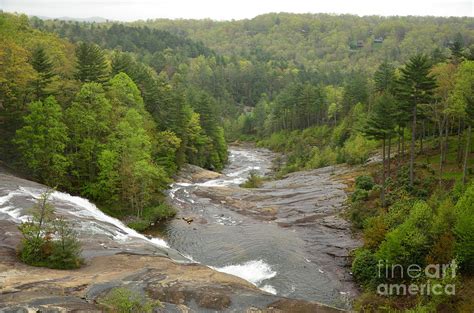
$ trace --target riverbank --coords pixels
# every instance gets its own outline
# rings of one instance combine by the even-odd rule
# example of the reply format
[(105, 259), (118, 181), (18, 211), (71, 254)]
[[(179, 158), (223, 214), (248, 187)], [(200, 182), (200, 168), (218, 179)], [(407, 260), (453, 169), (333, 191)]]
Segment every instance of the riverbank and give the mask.
[(339, 178), (348, 173), (349, 169), (343, 166), (328, 167), (310, 171), (297, 172), (286, 175), (283, 179), (266, 181), (261, 188), (241, 188), (240, 184), (246, 180), (250, 172), (255, 171), (262, 176), (270, 175), (275, 154), (266, 149), (243, 146), (231, 146), (229, 166), (219, 176), (202, 178), (210, 174), (195, 175), (195, 179), (186, 172), (178, 177), (169, 194), (170, 201), (178, 210), (177, 218), (149, 230), (147, 234), (164, 236), (170, 246), (197, 261), (222, 271), (248, 279), (261, 289), (286, 297), (317, 301), (346, 309), (350, 309), (352, 300), (358, 295), (358, 288), (354, 285), (350, 272), (350, 253), (361, 243), (352, 236), (350, 224), (340, 217), (345, 209), (347, 185)]
[(22, 238), (17, 228), (18, 223), (27, 219), (28, 210), (46, 187), (42, 185), (4, 173), (0, 173), (0, 227), (3, 231), (0, 237), (0, 305), (2, 312), (16, 312), (20, 309), (48, 310), (52, 312), (77, 311), (98, 312), (102, 309), (98, 304), (99, 299), (112, 289), (118, 287), (125, 287), (159, 300), (163, 303), (162, 312), (204, 312), (208, 310), (260, 312), (339, 312), (340, 310), (317, 302), (292, 299), (279, 295), (273, 295), (259, 289), (253, 284), (242, 279), (193, 262), (174, 249), (168, 247), (168, 243), (159, 238), (148, 238), (128, 228), (119, 221), (106, 215), (85, 199), (58, 192), (52, 193), (51, 202), (55, 207), (58, 214), (71, 221), (82, 244), (82, 255), (87, 262), (81, 269), (63, 271), (32, 267), (19, 262), (16, 256), (16, 249)]
[(231, 311), (235, 310), (257, 312), (319, 312), (326, 313), (339, 312), (339, 310), (316, 303), (282, 298), (263, 293), (249, 283), (237, 277), (217, 272), (205, 266), (194, 264), (179, 264), (165, 257), (122, 253), (118, 254), (94, 257), (82, 269), (71, 271), (64, 271), (41, 268), (36, 268), (19, 263), (13, 250), (0, 246), (0, 312), (16, 312), (20, 309), (48, 310), (48, 312), (82, 311), (93, 312), (101, 312), (101, 307), (97, 305), (98, 299), (113, 288), (122, 287), (147, 294), (150, 298), (158, 300), (163, 304), (160, 312), (198, 312), (206, 310)]

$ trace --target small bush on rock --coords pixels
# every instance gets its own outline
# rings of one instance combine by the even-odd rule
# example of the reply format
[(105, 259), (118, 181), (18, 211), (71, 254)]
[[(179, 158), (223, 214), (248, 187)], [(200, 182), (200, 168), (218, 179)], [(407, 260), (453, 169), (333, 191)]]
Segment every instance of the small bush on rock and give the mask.
[(60, 269), (70, 269), (80, 267), (83, 262), (80, 256), (81, 251), (80, 244), (74, 231), (64, 219), (55, 217), (54, 209), (48, 201), (51, 194), (51, 190), (42, 194), (31, 210), (32, 217), (27, 221), (20, 224), (19, 229), (23, 236), (19, 257), (25, 263), (30, 265)]

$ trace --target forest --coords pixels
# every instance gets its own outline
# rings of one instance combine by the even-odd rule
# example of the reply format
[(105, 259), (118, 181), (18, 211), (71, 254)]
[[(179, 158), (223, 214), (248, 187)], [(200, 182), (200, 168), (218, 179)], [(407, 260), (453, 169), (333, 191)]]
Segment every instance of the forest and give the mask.
[[(354, 306), (359, 311), (464, 312), (472, 311), (474, 248), (474, 162), (472, 130), (474, 123), (474, 23), (473, 18), (391, 17), (315, 14), (265, 14), (249, 20), (230, 21), (157, 19), (130, 23), (81, 23), (72, 21), (48, 20), (0, 12), (0, 160), (2, 164), (46, 185), (91, 199), (109, 214), (124, 219), (130, 227), (143, 231), (153, 221), (173, 216), (176, 211), (165, 202), (165, 193), (179, 169), (187, 163), (220, 172), (227, 163), (229, 142), (247, 141), (283, 154), (276, 162), (278, 179), (292, 172), (345, 163), (351, 165), (365, 164), (373, 155), (380, 156), (380, 162), (369, 163), (355, 180), (347, 214), (355, 232), (363, 238), (363, 246), (354, 252), (352, 273), (364, 291)], [(461, 286), (455, 297), (429, 296), (386, 298), (375, 294), (377, 285), (384, 282), (374, 276), (379, 258), (393, 264), (459, 264), (460, 274), (454, 278)], [(391, 282), (407, 281), (402, 275), (390, 278)]]

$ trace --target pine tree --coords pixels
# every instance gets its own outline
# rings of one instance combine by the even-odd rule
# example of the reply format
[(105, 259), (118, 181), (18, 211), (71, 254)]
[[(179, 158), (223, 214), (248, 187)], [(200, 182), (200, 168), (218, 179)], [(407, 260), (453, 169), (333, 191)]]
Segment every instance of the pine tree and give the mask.
[(412, 132), (410, 150), (410, 186), (413, 187), (414, 179), (414, 169), (415, 147), (418, 110), (419, 105), (429, 103), (433, 94), (433, 91), (436, 86), (436, 80), (430, 75), (431, 65), (426, 55), (419, 54), (412, 57), (405, 66), (401, 70), (401, 78), (398, 80), (397, 93), (401, 100), (411, 112), (410, 114), (412, 122), (411, 128)]
[(463, 48), (464, 44), (462, 36), (459, 32), (451, 45), (450, 44), (451, 58), (451, 62), (454, 64), (458, 64), (462, 62), (463, 58)]
[(386, 141), (392, 137), (394, 133), (395, 121), (394, 117), (396, 113), (395, 99), (390, 94), (386, 93), (377, 98), (373, 110), (370, 114), (363, 131), (364, 135), (372, 139), (381, 140), (382, 142), (382, 189), (381, 196), (382, 206), (385, 207), (385, 187), (386, 171), (385, 167), (386, 161)]
[(108, 80), (108, 65), (104, 53), (98, 46), (94, 44), (86, 43), (83, 42), (78, 45), (76, 52), (77, 62), (77, 67), (75, 77), (82, 82), (92, 82), (103, 83)]
[(51, 82), (55, 74), (53, 71), (53, 65), (46, 53), (42, 47), (38, 47), (33, 51), (32, 56), (31, 63), (33, 67), (38, 74), (37, 80), (35, 78), (34, 84), (35, 94), (37, 99), (42, 99), (49, 94), (46, 89)]
[(384, 61), (377, 70), (374, 75), (375, 86), (375, 90), (379, 92), (393, 92), (395, 81), (395, 67), (391, 64), (386, 61)]

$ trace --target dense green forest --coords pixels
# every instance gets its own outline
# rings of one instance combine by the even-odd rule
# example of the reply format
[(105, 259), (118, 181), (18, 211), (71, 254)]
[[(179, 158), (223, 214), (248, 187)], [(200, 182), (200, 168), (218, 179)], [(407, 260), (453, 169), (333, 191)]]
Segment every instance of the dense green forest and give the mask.
[[(27, 16), (1, 13), (0, 18), (1, 61), (0, 91), (1, 153), (2, 161), (18, 169), (24, 169), (24, 173), (48, 185), (86, 196), (100, 203), (115, 215), (134, 213), (138, 220), (133, 225), (140, 227), (141, 218), (152, 219), (173, 214), (173, 210), (163, 204), (162, 193), (171, 182), (170, 178), (182, 164), (188, 162), (216, 170), (222, 169), (227, 159), (227, 148), (215, 101), (209, 94), (196, 88), (189, 87), (177, 76), (160, 75), (151, 67), (139, 61), (133, 56), (119, 51), (105, 50), (90, 42), (73, 43), (50, 33), (33, 29)], [(189, 45), (190, 40), (183, 40), (177, 44)], [(121, 203), (126, 203), (125, 211)]]
[[(146, 228), (151, 220), (171, 216), (174, 210), (164, 204), (163, 193), (180, 167), (187, 162), (218, 171), (227, 163), (227, 142), (247, 140), (283, 153), (284, 158), (277, 161), (279, 175), (341, 163), (363, 164), (374, 154), (381, 159), (362, 168), (363, 174), (355, 180), (348, 217), (364, 240), (364, 246), (354, 253), (353, 275), (366, 291), (355, 307), (368, 312), (412, 309), (416, 312), (473, 310), (466, 302), (472, 296), (474, 201), (472, 180), (474, 164), (472, 129), (474, 121), (474, 22), (472, 18), (388, 17), (316, 14), (266, 14), (250, 20), (233, 21), (189, 20), (153, 20), (130, 23), (83, 23), (41, 19), (0, 13), (0, 155), (2, 162), (43, 183), (90, 198), (113, 216), (128, 217), (129, 224), (138, 229)], [(393, 264), (449, 264), (455, 259), (462, 274), (455, 277), (461, 286), (456, 297), (423, 296), (388, 298), (375, 295), (376, 285), (386, 281), (374, 278), (379, 258)], [(390, 282), (410, 282), (402, 277), (390, 277)]]

